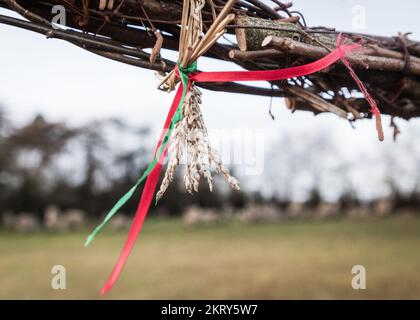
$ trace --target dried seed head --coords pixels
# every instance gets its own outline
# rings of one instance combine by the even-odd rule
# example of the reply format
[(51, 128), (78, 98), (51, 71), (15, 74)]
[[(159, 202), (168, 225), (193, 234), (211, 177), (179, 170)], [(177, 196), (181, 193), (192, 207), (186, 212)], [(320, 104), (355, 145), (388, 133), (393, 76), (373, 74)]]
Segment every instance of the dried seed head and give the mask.
[(186, 162), (183, 180), (186, 190), (190, 193), (199, 191), (199, 186), (201, 175), (205, 178), (211, 192), (213, 189), (213, 179), (210, 169), (212, 164), (215, 164), (215, 169), (218, 174), (222, 174), (229, 184), (235, 191), (240, 189), (238, 180), (231, 175), (229, 169), (224, 166), (217, 152), (209, 144), (207, 129), (204, 123), (200, 107), (201, 101), (201, 92), (193, 83), (186, 95), (182, 109), (183, 119), (176, 125), (171, 137), (169, 150), (170, 158), (164, 178), (159, 191), (156, 197), (156, 202), (160, 199), (174, 178), (176, 169), (178, 168), (184, 146), (187, 153), (186, 158)]

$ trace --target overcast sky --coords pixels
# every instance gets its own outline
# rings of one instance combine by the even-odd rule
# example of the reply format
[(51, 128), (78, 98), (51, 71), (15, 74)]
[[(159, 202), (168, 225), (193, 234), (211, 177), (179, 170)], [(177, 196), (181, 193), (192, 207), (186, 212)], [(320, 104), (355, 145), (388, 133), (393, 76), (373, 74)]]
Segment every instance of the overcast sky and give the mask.
[[(0, 103), (6, 107), (9, 117), (15, 121), (22, 122), (31, 118), (37, 113), (42, 113), (52, 120), (65, 120), (75, 124), (83, 123), (90, 119), (113, 117), (119, 117), (134, 125), (148, 125), (156, 130), (161, 127), (173, 95), (156, 90), (157, 81), (152, 71), (145, 70), (104, 59), (59, 40), (48, 40), (42, 36), (12, 27), (0, 25), (1, 48), (0, 53)], [(348, 123), (332, 115), (323, 115), (315, 117), (308, 113), (299, 112), (292, 114), (286, 110), (282, 99), (278, 98), (273, 100), (273, 112), (277, 118), (273, 122), (268, 114), (269, 98), (205, 91), (203, 98), (203, 113), (209, 130), (251, 129), (264, 134), (265, 156), (278, 136), (298, 134), (305, 132), (316, 133), (322, 131), (331, 133), (343, 148), (343, 153), (352, 148), (348, 156), (357, 157), (369, 154), (377, 154), (390, 146), (387, 142), (382, 144), (377, 141), (373, 122), (364, 121), (357, 124), (357, 130), (352, 130)], [(330, 26), (342, 30), (354, 30), (353, 25), (355, 6), (362, 5), (366, 11), (366, 29), (360, 32), (389, 36), (395, 35), (399, 32), (412, 31), (412, 39), (420, 39), (420, 27), (418, 21), (420, 3), (416, 0), (405, 0), (396, 8), (395, 2), (386, 0), (325, 0), (321, 1), (305, 0), (294, 0), (294, 9), (303, 13), (309, 26)], [(199, 62), (201, 70), (233, 70), (235, 66), (203, 59)], [(399, 121), (403, 134), (408, 134), (407, 126), (420, 126), (419, 120), (409, 122)], [(391, 140), (391, 134), (385, 119), (386, 139)], [(7, 10), (0, 9), (0, 14), (11, 14)], [(270, 160), (265, 157), (266, 166)]]

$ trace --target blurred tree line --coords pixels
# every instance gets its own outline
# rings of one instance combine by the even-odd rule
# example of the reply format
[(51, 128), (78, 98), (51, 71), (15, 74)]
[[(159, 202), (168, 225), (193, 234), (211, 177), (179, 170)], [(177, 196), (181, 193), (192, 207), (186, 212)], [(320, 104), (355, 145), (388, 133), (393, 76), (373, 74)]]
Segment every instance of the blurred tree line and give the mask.
[[(104, 215), (122, 195), (134, 185), (150, 160), (155, 139), (148, 128), (133, 127), (118, 119), (107, 119), (89, 122), (84, 125), (76, 126), (67, 123), (49, 121), (40, 114), (21, 126), (12, 123), (0, 105), (0, 214), (30, 212), (41, 218), (46, 207), (53, 205), (63, 210), (76, 208), (84, 211), (89, 217), (96, 218)], [(386, 197), (392, 200), (394, 208), (420, 208), (420, 140), (411, 138), (419, 134), (419, 130), (406, 133), (408, 138), (397, 144), (390, 142), (378, 159), (356, 158), (352, 159), (336, 150), (329, 132), (319, 132), (315, 135), (311, 132), (298, 136), (283, 136), (278, 139), (263, 174), (254, 178), (260, 182), (252, 191), (233, 192), (221, 182), (211, 193), (203, 183), (198, 194), (190, 195), (185, 192), (181, 178), (169, 188), (156, 207), (152, 206), (151, 214), (166, 215), (181, 215), (185, 208), (192, 205), (207, 208), (242, 208), (250, 204), (273, 204), (284, 209), (303, 192), (305, 207), (316, 208), (324, 201), (335, 201), (344, 209), (360, 205), (365, 191), (375, 189), (375, 184), (365, 186), (379, 176), (383, 181)], [(126, 204), (122, 211), (127, 214), (134, 214), (141, 190), (141, 187), (134, 198)], [(243, 184), (253, 179), (241, 177)], [(327, 197), (335, 194), (334, 200)]]
[[(0, 214), (7, 212), (17, 213), (28, 212), (42, 216), (46, 207), (54, 205), (63, 210), (75, 208), (82, 209), (88, 216), (99, 217), (109, 210), (117, 200), (133, 186), (150, 160), (151, 151), (145, 146), (150, 145), (149, 139), (153, 139), (148, 128), (134, 128), (117, 119), (108, 119), (90, 122), (82, 126), (72, 126), (63, 122), (51, 122), (39, 114), (23, 126), (16, 126), (10, 122), (4, 110), (0, 107)], [(187, 194), (179, 181), (170, 187), (157, 207), (153, 208), (152, 213), (165, 215), (170, 214), (181, 214), (185, 207), (194, 204), (203, 207), (213, 207), (220, 208), (225, 205), (236, 207), (245, 205), (246, 194), (239, 192), (221, 192), (216, 189), (211, 194), (203, 185), (203, 190), (194, 196)], [(122, 209), (127, 215), (135, 211), (141, 190), (141, 187), (136, 196)]]

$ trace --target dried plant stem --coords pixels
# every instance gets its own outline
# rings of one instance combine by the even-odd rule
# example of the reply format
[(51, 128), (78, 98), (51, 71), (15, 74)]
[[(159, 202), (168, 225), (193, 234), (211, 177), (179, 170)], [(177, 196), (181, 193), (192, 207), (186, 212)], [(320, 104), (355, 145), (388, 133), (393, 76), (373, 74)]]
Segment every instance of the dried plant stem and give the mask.
[(170, 158), (165, 175), (159, 190), (156, 196), (156, 203), (161, 198), (169, 186), (169, 185), (174, 179), (176, 171), (179, 166), (181, 160), (182, 154), (182, 147), (185, 143), (186, 139), (185, 138), (184, 121), (180, 121), (182, 122), (177, 123), (173, 132), (172, 137), (173, 143), (171, 143), (169, 148)]
[[(184, 0), (180, 37), (178, 62), (182, 68), (186, 68), (207, 52), (226, 31), (226, 26), (234, 20), (235, 15), (229, 13), (235, 3), (236, 0), (229, 0), (212, 24), (204, 36), (202, 36), (203, 31), (203, 27), (201, 11), (205, 4), (205, 0)], [(159, 84), (157, 88), (164, 88), (165, 90), (172, 91), (179, 80), (172, 70), (168, 75), (165, 76)]]
[[(203, 119), (200, 107), (201, 101), (201, 93), (193, 82), (185, 97), (182, 107), (182, 119), (176, 126), (171, 135), (169, 148), (170, 158), (165, 175), (160, 188), (156, 196), (156, 202), (161, 198), (174, 178), (175, 173), (180, 163), (184, 147), (186, 151), (186, 162), (183, 180), (187, 193), (199, 192), (200, 181), (202, 176), (206, 179), (209, 189), (213, 191), (213, 180), (211, 172), (211, 165), (215, 164), (216, 172), (222, 174), (233, 189), (239, 190), (239, 183), (222, 163), (216, 151), (210, 147), (207, 131)], [(236, 0), (229, 0), (224, 8), (216, 18), (206, 34), (202, 38), (203, 27), (201, 11), (205, 4), (205, 0), (184, 0), (183, 14), (181, 27), (178, 62), (181, 68), (187, 68), (201, 56), (209, 50), (226, 31), (226, 26), (234, 20), (235, 14), (228, 14)], [(163, 78), (160, 85), (164, 84), (165, 88), (170, 91), (174, 88), (178, 79), (173, 71)]]
[(201, 93), (196, 86), (192, 84), (187, 94), (182, 107), (183, 119), (176, 126), (171, 135), (169, 148), (170, 158), (164, 178), (159, 191), (156, 196), (156, 202), (161, 198), (174, 178), (175, 173), (180, 163), (184, 147), (186, 150), (186, 162), (183, 180), (186, 189), (188, 193), (198, 192), (200, 183), (201, 177), (205, 178), (211, 192), (213, 189), (213, 178), (211, 172), (211, 167), (214, 163), (217, 174), (222, 174), (232, 188), (236, 190), (240, 189), (239, 182), (230, 173), (229, 169), (224, 166), (217, 152), (210, 145), (207, 130), (202, 115), (200, 106), (201, 102)]

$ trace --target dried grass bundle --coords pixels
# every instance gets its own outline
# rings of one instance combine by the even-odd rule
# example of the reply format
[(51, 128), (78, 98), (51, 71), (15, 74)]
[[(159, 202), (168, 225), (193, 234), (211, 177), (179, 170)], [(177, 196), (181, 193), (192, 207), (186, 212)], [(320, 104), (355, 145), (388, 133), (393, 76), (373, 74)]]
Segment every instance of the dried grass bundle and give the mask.
[[(180, 164), (184, 147), (186, 151), (186, 166), (183, 179), (186, 190), (190, 193), (198, 192), (201, 176), (207, 181), (210, 191), (213, 189), (213, 178), (211, 172), (211, 165), (215, 164), (216, 172), (223, 175), (233, 189), (238, 190), (240, 189), (238, 180), (231, 176), (229, 169), (224, 166), (217, 152), (210, 146), (206, 127), (202, 115), (200, 106), (201, 102), (201, 92), (192, 82), (182, 106), (182, 120), (176, 124), (170, 138), (169, 147), (170, 158), (164, 178), (156, 197), (156, 202), (161, 198), (173, 180), (177, 169)], [(226, 32), (225, 28), (234, 18), (233, 14), (228, 13), (236, 0), (230, 0), (210, 27), (206, 34), (202, 36), (203, 28), (201, 10), (204, 6), (206, 0), (185, 0), (183, 10), (179, 49), (179, 64), (180, 68), (186, 68), (196, 61), (203, 54)], [(161, 82), (159, 86), (163, 86), (167, 90), (172, 91), (179, 80), (172, 70)]]
[[(201, 56), (205, 54), (217, 41), (226, 31), (226, 26), (235, 19), (235, 15), (229, 13), (236, 0), (229, 0), (220, 13), (209, 28), (207, 32), (203, 36), (203, 24), (201, 11), (205, 4), (205, 0), (184, 0), (180, 34), (179, 41), (179, 52), (178, 63), (181, 68), (186, 68), (196, 61)], [(179, 80), (176, 76), (174, 71), (171, 71), (167, 76), (163, 78), (158, 87), (170, 91), (174, 90), (176, 85)]]
[(235, 191), (240, 189), (238, 180), (231, 175), (229, 169), (224, 166), (216, 150), (211, 147), (209, 142), (207, 130), (202, 115), (200, 107), (201, 101), (201, 92), (194, 84), (188, 92), (182, 108), (183, 119), (175, 127), (171, 135), (169, 150), (170, 157), (165, 175), (159, 190), (156, 196), (156, 202), (160, 199), (174, 179), (176, 171), (180, 164), (184, 147), (187, 152), (186, 165), (183, 179), (186, 190), (190, 193), (198, 192), (201, 177), (205, 178), (211, 192), (213, 189), (213, 178), (211, 172), (212, 165), (214, 165), (217, 173), (222, 174), (229, 184)]

